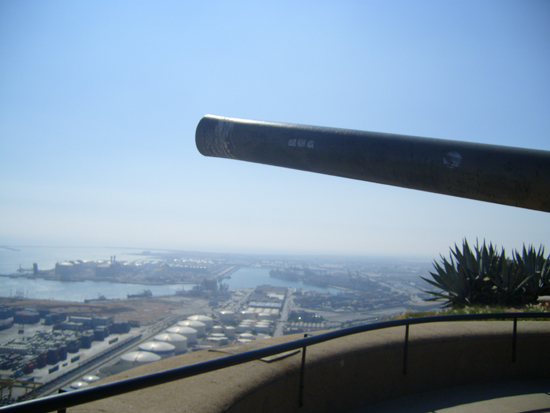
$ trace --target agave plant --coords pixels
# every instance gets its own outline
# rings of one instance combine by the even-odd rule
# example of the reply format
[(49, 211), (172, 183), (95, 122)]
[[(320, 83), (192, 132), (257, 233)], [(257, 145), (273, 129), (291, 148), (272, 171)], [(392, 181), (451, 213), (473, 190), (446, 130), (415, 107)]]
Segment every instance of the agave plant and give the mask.
[(480, 247), (478, 242), (473, 251), (464, 239), (462, 249), (455, 245), (451, 252), (449, 260), (441, 256), (442, 263), (433, 262), (436, 272), (430, 272), (434, 280), (423, 279), (441, 290), (440, 292), (424, 291), (434, 296), (428, 301), (445, 300), (444, 307), (456, 307), (476, 305), (516, 306), (536, 303), (539, 296), (544, 295), (550, 295), (550, 256), (545, 257), (543, 246), (537, 252), (531, 245), (528, 249), (524, 246), (522, 254), (515, 252), (512, 260), (507, 258), (503, 248), (499, 254), (493, 245), (485, 243)]
[(441, 290), (441, 292), (425, 291), (435, 297), (428, 300), (432, 301), (445, 299), (444, 307), (470, 305), (487, 305), (494, 304), (496, 300), (493, 282), (491, 280), (491, 276), (496, 273), (501, 261), (501, 257), (491, 243), (487, 246), (484, 241), (482, 248), (477, 244), (473, 252), (466, 240), (463, 240), (462, 250), (457, 246), (451, 250), (449, 260), (441, 256), (441, 264), (434, 261), (435, 272), (430, 272), (434, 281), (421, 277), (427, 282)]
[(531, 277), (526, 274), (516, 261), (509, 260), (506, 256), (503, 249), (496, 266), (492, 268), (488, 275), (493, 285), (494, 299), (492, 304), (502, 306), (513, 306), (522, 305), (533, 302), (524, 294), (524, 290)]
[(522, 254), (515, 252), (515, 260), (520, 271), (525, 274), (525, 282), (523, 288), (523, 293), (526, 299), (530, 303), (535, 302), (539, 296), (550, 295), (550, 255), (547, 257), (544, 256), (544, 246), (539, 247), (538, 252), (532, 245), (527, 249), (524, 244)]

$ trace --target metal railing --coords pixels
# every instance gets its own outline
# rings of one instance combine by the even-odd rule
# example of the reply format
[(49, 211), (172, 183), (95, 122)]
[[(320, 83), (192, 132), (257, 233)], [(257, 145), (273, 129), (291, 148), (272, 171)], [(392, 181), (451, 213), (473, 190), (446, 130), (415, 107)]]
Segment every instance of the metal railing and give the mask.
[(104, 384), (11, 405), (0, 408), (0, 413), (17, 413), (62, 411), (67, 408), (167, 383), (189, 377), (241, 364), (282, 353), (298, 349), (302, 349), (302, 365), (300, 371), (300, 403), (303, 403), (303, 391), (305, 368), (305, 347), (355, 334), (394, 327), (406, 326), (403, 353), (403, 374), (407, 374), (409, 325), (440, 322), (486, 320), (513, 320), (513, 326), (510, 345), (511, 349), (510, 354), (512, 362), (516, 362), (517, 320), (521, 319), (550, 318), (550, 313), (538, 312), (536, 313), (499, 313), (432, 316), (427, 317), (393, 320), (351, 327), (306, 337), (293, 341), (274, 345), (216, 359), (131, 378), (112, 383)]

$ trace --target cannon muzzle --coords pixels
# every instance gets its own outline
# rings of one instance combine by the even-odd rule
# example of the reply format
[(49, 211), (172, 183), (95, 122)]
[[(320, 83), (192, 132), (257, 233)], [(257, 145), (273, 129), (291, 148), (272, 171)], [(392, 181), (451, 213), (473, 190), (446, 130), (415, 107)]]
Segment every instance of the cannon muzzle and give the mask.
[(239, 119), (207, 115), (199, 122), (196, 132), (196, 146), (203, 155), (240, 160), (301, 170), (437, 193), (536, 210), (550, 212), (550, 151), (537, 150), (373, 132)]

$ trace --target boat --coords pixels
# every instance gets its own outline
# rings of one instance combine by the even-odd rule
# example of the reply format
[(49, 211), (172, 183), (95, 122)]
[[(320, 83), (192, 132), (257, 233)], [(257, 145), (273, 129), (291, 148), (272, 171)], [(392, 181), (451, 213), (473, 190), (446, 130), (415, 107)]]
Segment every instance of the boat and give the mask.
[(110, 301), (104, 295), (100, 294), (98, 294), (98, 298), (94, 299), (85, 299), (84, 302), (86, 303), (99, 302), (106, 301)]
[(153, 296), (152, 292), (148, 289), (146, 289), (139, 293), (135, 294), (127, 294), (127, 298), (144, 298), (151, 297)]

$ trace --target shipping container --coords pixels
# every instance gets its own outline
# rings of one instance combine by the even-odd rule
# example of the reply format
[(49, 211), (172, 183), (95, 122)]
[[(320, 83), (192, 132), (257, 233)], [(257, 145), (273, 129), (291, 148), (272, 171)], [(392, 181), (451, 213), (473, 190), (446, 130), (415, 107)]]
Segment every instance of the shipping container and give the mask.
[(62, 362), (63, 361), (67, 359), (68, 347), (65, 345), (64, 345), (59, 348), (59, 358)]
[(45, 316), (45, 325), (54, 325), (66, 321), (67, 317), (65, 313), (51, 313)]
[(70, 341), (67, 346), (67, 351), (70, 353), (77, 353), (79, 350), (81, 346), (81, 343), (79, 339), (74, 339)]
[(110, 317), (96, 317), (92, 318), (92, 326), (95, 327), (104, 326), (106, 327), (110, 325), (112, 321), (112, 318)]
[(92, 326), (92, 319), (91, 317), (71, 316), (69, 318), (69, 322), (80, 323), (84, 324), (85, 326), (90, 327)]
[(37, 312), (23, 311), (19, 311), (14, 314), (14, 323), (17, 324), (35, 324), (39, 322), (40, 320), (40, 316)]
[(94, 340), (97, 341), (104, 341), (105, 337), (105, 331), (100, 329), (96, 329), (95, 331), (94, 329)]
[(47, 364), (47, 352), (43, 352), (38, 356), (37, 363), (38, 368), (42, 368), (46, 366)]
[(130, 326), (128, 322), (118, 321), (114, 323), (113, 323), (110, 328), (111, 332), (117, 334), (124, 334), (129, 332), (130, 330)]
[(81, 348), (86, 349), (92, 348), (91, 347), (93, 338), (94, 338), (93, 334), (86, 334), (81, 337)]
[(47, 352), (47, 364), (49, 365), (53, 365), (59, 362), (59, 350), (56, 348), (50, 348)]

